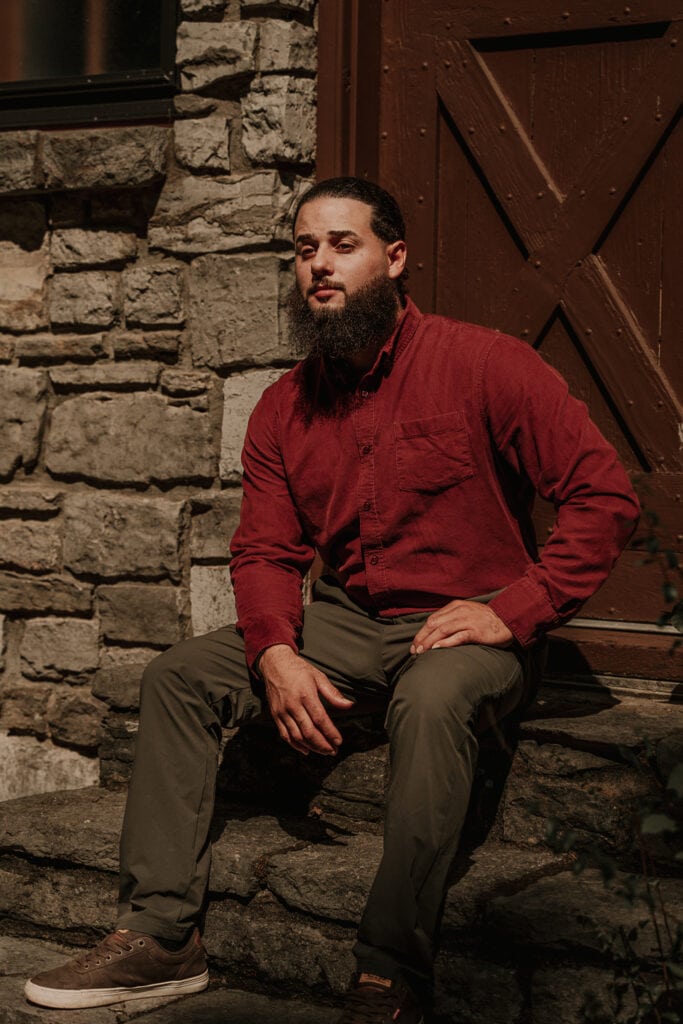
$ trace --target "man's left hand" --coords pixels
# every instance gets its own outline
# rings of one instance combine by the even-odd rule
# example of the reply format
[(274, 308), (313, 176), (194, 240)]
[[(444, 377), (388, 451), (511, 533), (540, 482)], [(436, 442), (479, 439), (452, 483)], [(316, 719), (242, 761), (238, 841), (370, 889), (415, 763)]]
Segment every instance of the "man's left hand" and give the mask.
[(416, 635), (411, 646), (411, 654), (419, 654), (431, 649), (450, 648), (465, 644), (481, 644), (498, 647), (508, 647), (514, 639), (510, 630), (488, 605), (474, 601), (454, 600), (429, 616)]

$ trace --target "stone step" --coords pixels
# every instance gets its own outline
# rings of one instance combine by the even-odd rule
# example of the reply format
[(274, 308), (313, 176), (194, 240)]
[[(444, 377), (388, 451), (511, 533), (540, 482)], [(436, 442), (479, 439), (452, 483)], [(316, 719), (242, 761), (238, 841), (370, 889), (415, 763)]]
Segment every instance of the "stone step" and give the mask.
[(288, 1000), (213, 984), (206, 992), (183, 998), (148, 999), (129, 1001), (110, 1007), (99, 1007), (74, 1011), (44, 1009), (29, 1003), (22, 994), (26, 976), (62, 961), (78, 951), (73, 948), (50, 942), (0, 935), (0, 1024), (127, 1024), (134, 1021), (140, 1024), (213, 1024), (220, 1020), (243, 1024), (332, 1024), (338, 1018), (339, 1010), (331, 1006)]
[[(612, 975), (603, 936), (636, 927), (642, 955), (657, 965), (651, 933), (637, 925), (646, 915), (642, 900), (630, 905), (617, 891), (627, 885), (627, 875), (617, 874), (616, 892), (608, 892), (595, 869), (574, 875), (575, 853), (553, 854), (542, 841), (549, 818), (572, 827), (580, 841), (627, 855), (631, 842), (629, 825), (634, 803), (655, 793), (683, 752), (680, 708), (645, 700), (598, 701), (549, 689), (523, 724), (514, 755), (493, 746), (481, 760), (479, 796), (500, 787), (483, 829), (473, 829), (456, 861), (444, 909), (442, 946), (437, 962), (437, 1019), (514, 1024), (579, 1023), (584, 990), (607, 992)], [(351, 953), (356, 927), (381, 850), (380, 827), (386, 750), (369, 732), (361, 736), (360, 747), (338, 762), (316, 766), (290, 755), (265, 729), (245, 730), (226, 745), (222, 794), (214, 822), (214, 856), (205, 937), (213, 976), (219, 984), (259, 989), (267, 996), (323, 1002), (340, 998), (354, 965)], [(95, 788), (29, 797), (0, 805), (0, 920), (7, 935), (85, 945), (112, 928), (116, 896), (118, 841), (125, 797), (122, 791)], [(683, 881), (669, 849), (657, 850), (669, 922), (683, 921)], [(568, 1016), (561, 1013), (558, 992), (573, 1008)], [(472, 834), (486, 835), (477, 845), (470, 842)], [(292, 792), (305, 794), (299, 802), (288, 799)], [(263, 788), (263, 775), (277, 784)]]

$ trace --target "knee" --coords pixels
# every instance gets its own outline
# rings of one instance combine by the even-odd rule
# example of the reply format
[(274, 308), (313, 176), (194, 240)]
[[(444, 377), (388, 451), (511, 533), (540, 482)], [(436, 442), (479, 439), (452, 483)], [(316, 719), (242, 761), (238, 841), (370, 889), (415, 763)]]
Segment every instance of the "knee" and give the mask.
[(189, 674), (188, 667), (192, 660), (187, 658), (185, 649), (191, 641), (184, 640), (173, 646), (157, 656), (148, 664), (143, 671), (140, 684), (140, 703), (158, 702), (162, 699), (173, 689), (179, 686), (184, 689), (189, 681)]
[(408, 671), (398, 683), (388, 710), (386, 726), (390, 735), (398, 729), (407, 727), (411, 730), (426, 728), (432, 733), (442, 730), (464, 734), (469, 731), (473, 711), (466, 687), (461, 687), (455, 678), (444, 679), (427, 670), (425, 657), (425, 663)]

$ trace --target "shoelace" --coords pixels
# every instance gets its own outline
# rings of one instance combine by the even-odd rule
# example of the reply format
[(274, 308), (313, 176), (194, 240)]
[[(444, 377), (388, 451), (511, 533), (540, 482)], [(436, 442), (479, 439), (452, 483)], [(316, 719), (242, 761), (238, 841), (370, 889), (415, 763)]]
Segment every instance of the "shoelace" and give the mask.
[(390, 1021), (398, 1019), (399, 1006), (397, 1002), (397, 995), (396, 991), (383, 986), (370, 983), (363, 983), (350, 991), (347, 996), (345, 1009), (340, 1024), (375, 1024), (383, 1020)]
[(113, 955), (121, 955), (125, 952), (130, 952), (133, 947), (126, 935), (118, 931), (108, 935), (90, 950), (75, 958), (75, 963), (82, 968), (87, 968), (93, 964), (98, 965)]

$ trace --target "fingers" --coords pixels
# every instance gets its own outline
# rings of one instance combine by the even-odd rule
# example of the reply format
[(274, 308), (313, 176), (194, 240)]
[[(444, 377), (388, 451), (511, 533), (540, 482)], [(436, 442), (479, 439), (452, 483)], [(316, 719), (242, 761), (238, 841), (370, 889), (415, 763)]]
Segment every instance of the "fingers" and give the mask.
[(477, 602), (456, 600), (430, 615), (416, 634), (410, 649), (413, 655), (420, 654), (427, 650), (454, 647), (464, 644), (477, 643), (491, 646), (508, 647), (513, 640), (513, 636), (510, 630), (494, 611), (485, 604)]
[(354, 701), (344, 696), (327, 678), (318, 682), (318, 691), (324, 698), (328, 702), (337, 707), (346, 708), (353, 706)]

